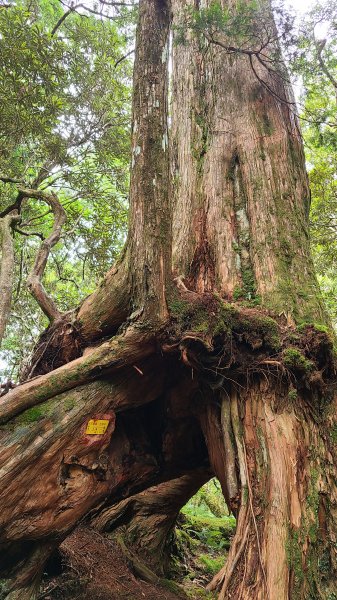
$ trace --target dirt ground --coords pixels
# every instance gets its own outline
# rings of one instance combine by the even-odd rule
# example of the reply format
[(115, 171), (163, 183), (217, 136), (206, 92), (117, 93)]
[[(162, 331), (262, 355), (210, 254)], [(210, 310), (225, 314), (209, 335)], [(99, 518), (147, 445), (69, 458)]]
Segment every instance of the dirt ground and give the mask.
[(47, 573), (44, 577), (38, 600), (145, 600), (178, 600), (186, 596), (178, 595), (163, 587), (146, 583), (135, 576), (132, 571), (132, 566), (122, 553), (117, 544), (93, 530), (86, 528), (78, 528), (63, 543), (60, 548), (60, 553), (53, 556), (46, 567)]

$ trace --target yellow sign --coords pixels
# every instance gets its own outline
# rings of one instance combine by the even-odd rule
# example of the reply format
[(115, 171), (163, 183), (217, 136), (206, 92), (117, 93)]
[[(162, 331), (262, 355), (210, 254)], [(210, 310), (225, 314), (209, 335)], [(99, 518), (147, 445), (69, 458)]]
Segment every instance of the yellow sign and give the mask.
[(88, 421), (85, 433), (91, 435), (103, 435), (106, 431), (108, 427), (109, 423), (109, 420), (101, 419), (92, 419)]

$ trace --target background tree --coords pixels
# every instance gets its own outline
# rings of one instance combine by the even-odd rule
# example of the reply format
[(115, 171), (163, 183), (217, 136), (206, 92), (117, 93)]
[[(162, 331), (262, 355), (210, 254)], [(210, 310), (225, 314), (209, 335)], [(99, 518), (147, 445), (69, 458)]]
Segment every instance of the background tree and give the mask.
[[(52, 230), (54, 217), (49, 204), (44, 201), (51, 192), (56, 195), (65, 211), (65, 222), (60, 233), (62, 242), (52, 250), (43, 284), (61, 313), (73, 308), (95, 285), (119, 252), (124, 241), (126, 224), (129, 152), (130, 82), (131, 69), (128, 57), (128, 40), (132, 31), (132, 15), (100, 21), (93, 15), (79, 15), (73, 11), (60, 23), (61, 16), (66, 14), (60, 5), (40, 2), (22, 2), (0, 11), (1, 43), (1, 144), (0, 171), (1, 175), (0, 206), (3, 218), (11, 209), (20, 213), (21, 225), (16, 224), (14, 236), (15, 268), (14, 308), (3, 350), (6, 356), (5, 376), (15, 377), (23, 357), (27, 357), (38, 334), (48, 322), (28, 292), (26, 285), (27, 278), (33, 267), (41, 243)], [(24, 196), (17, 187), (40, 190), (40, 197)]]
[(336, 149), (337, 105), (336, 101), (337, 79), (336, 46), (336, 22), (337, 8), (334, 3), (320, 3), (313, 8), (302, 22), (296, 51), (293, 56), (292, 67), (295, 74), (302, 79), (302, 94), (301, 101), (303, 117), (302, 124), (311, 190), (311, 208), (310, 219), (313, 254), (322, 291), (334, 323), (336, 326), (336, 258), (337, 254), (336, 241)]

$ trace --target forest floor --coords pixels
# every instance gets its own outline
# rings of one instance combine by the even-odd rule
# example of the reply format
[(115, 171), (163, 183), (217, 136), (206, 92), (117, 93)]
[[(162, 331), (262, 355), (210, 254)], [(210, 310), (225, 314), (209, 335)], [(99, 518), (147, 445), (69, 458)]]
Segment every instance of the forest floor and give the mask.
[(79, 527), (61, 545), (59, 553), (55, 554), (46, 567), (47, 572), (44, 577), (38, 600), (144, 600), (177, 600), (185, 598), (200, 599), (213, 599), (216, 595), (206, 591), (206, 585), (224, 564), (235, 527), (235, 520), (232, 516), (218, 518), (206, 511), (194, 511), (186, 507), (180, 515), (176, 529), (171, 574), (171, 580), (164, 580), (164, 585), (154, 585), (141, 580), (137, 577), (129, 560), (125, 557), (116, 541), (87, 527)]

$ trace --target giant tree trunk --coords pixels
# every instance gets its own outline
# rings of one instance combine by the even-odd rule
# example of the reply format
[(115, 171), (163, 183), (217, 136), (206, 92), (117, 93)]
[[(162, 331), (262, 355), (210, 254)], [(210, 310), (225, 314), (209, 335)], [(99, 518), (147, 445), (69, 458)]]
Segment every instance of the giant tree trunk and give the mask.
[[(213, 582), (223, 598), (286, 600), (290, 598), (332, 598), (336, 591), (336, 418), (335, 375), (332, 346), (309, 251), (307, 212), (309, 196), (301, 139), (283, 79), (268, 72), (255, 75), (246, 56), (229, 56), (218, 46), (207, 47), (202, 35), (191, 35), (188, 45), (173, 47), (172, 181), (174, 185), (174, 209), (172, 218), (167, 137), (167, 49), (171, 7), (164, 0), (141, 0), (135, 65), (129, 237), (122, 260), (78, 310), (76, 319), (56, 324), (51, 337), (59, 346), (74, 338), (76, 350), (55, 348), (47, 335), (46, 347), (59, 362), (40, 360), (40, 375), (8, 393), (0, 402), (1, 468), (0, 547), (5, 559), (0, 565), (2, 598), (34, 599), (43, 563), (48, 554), (92, 508), (99, 511), (155, 485), (184, 476), (188, 471), (207, 465), (207, 457), (239, 522), (226, 567)], [(91, 435), (86, 429), (91, 418), (110, 421), (104, 434)], [(184, 8), (195, 2), (172, 1), (174, 22), (178, 25)], [(308, 323), (297, 330), (296, 321)], [(259, 79), (266, 79), (270, 92)]]
[[(299, 321), (327, 324), (313, 268), (308, 239), (308, 220), (309, 192), (301, 137), (291, 103), (292, 97), (282, 77), (255, 64), (259, 79), (252, 69), (247, 56), (229, 55), (220, 47), (207, 43), (200, 33), (190, 33), (188, 44), (174, 46), (173, 73), (173, 110), (172, 143), (175, 195), (173, 230), (173, 263), (177, 274), (190, 291), (214, 292), (230, 300), (250, 301), (259, 307), (262, 320), (264, 306), (281, 317), (286, 328)], [(283, 360), (276, 359), (276, 349), (256, 365), (246, 364), (246, 376), (237, 378), (227, 371), (227, 376), (235, 380), (231, 386), (218, 354), (203, 364), (214, 369), (222, 389), (222, 411), (209, 401), (202, 419), (212, 465), (220, 480), (229, 505), (236, 512), (239, 503), (237, 530), (226, 566), (212, 584), (220, 589), (220, 598), (285, 600), (289, 598), (328, 598), (330, 593), (336, 593), (336, 506), (337, 496), (333, 437), (336, 403), (331, 386), (316, 385), (310, 364), (300, 366), (291, 349), (283, 349)], [(324, 378), (332, 367), (323, 347), (317, 358)], [(176, 28), (184, 20), (182, 2), (173, 1)], [(257, 341), (244, 335), (244, 327), (236, 333), (257, 349), (262, 345), (261, 325)], [(308, 327), (306, 345), (308, 356), (314, 351), (317, 340)], [(297, 347), (298, 333), (288, 338), (288, 345)], [(245, 358), (229, 357), (227, 366)], [(222, 448), (218, 438), (223, 434)]]

